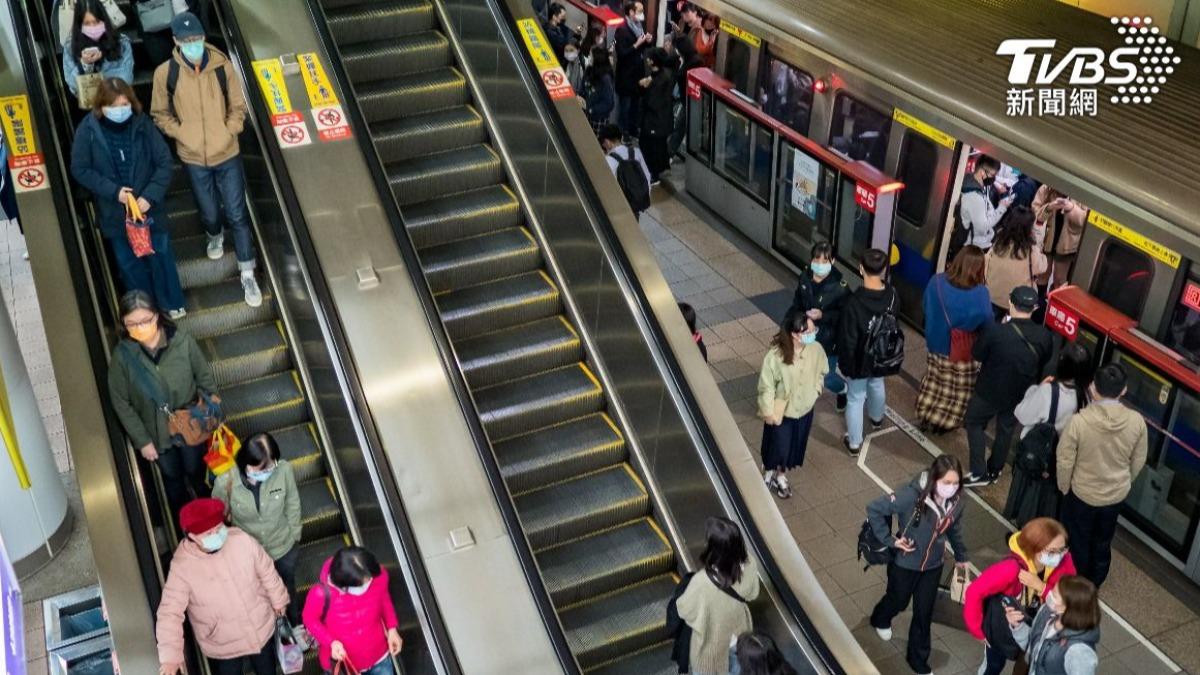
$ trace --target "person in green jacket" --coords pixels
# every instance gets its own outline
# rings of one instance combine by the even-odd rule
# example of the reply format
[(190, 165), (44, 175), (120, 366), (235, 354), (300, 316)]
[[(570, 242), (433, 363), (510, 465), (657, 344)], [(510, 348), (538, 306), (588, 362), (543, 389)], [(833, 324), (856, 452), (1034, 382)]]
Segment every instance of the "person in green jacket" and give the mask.
[[(271, 558), (292, 599), (296, 598), (295, 571), (302, 531), (302, 517), (300, 497), (292, 465), (281, 457), (279, 446), (271, 434), (262, 431), (248, 438), (235, 458), (236, 467), (218, 476), (213, 484), (213, 496), (225, 503), (232, 524), (249, 534), (261, 544)], [(300, 618), (293, 605), (289, 605), (288, 616), (294, 627), (301, 627)]]
[(764, 360), (758, 384), (758, 412), (764, 423), (761, 451), (764, 470), (764, 480), (769, 489), (773, 488), (780, 499), (787, 499), (792, 493), (785, 472), (803, 464), (813, 419), (813, 407), (822, 390), (829, 367), (826, 353), (817, 339), (817, 328), (813, 320), (805, 314), (797, 314), (788, 318), (772, 341)]
[(119, 302), (120, 330), (121, 338), (113, 352), (108, 371), (108, 384), (112, 407), (125, 432), (141, 456), (158, 467), (172, 516), (176, 523), (182, 506), (192, 499), (210, 496), (205, 482), (206, 466), (203, 460), (207, 444), (179, 446), (168, 431), (167, 412), (181, 409), (196, 401), (200, 391), (216, 395), (216, 383), (208, 362), (194, 338), (160, 312), (151, 296), (144, 291), (132, 290), (122, 296)]

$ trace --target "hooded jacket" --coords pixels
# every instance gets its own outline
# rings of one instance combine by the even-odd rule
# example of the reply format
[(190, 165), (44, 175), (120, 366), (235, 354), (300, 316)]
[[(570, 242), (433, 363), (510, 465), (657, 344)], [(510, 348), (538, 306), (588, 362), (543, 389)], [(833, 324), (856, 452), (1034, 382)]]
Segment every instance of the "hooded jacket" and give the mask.
[[(1018, 546), (1018, 533), (1013, 533), (1009, 539), (1010, 554), (984, 570), (967, 588), (963, 611), (963, 616), (967, 629), (976, 639), (984, 640), (984, 603), (988, 597), (1001, 594), (1010, 597), (1019, 598), (1024, 606), (1029, 607), (1033, 599), (1033, 592), (1022, 584), (1018, 578), (1021, 571), (1036, 572), (1035, 562)], [(1067, 552), (1058, 567), (1046, 568), (1038, 575), (1046, 585), (1039, 598), (1043, 603), (1061, 578), (1077, 574), (1071, 555)]]
[(866, 347), (872, 323), (876, 318), (882, 316), (890, 306), (898, 314), (900, 309), (898, 295), (892, 287), (886, 286), (881, 290), (872, 290), (863, 286), (851, 293), (844, 303), (839, 321), (836, 351), (838, 358), (838, 368), (845, 377), (852, 379), (876, 377), (868, 361)]
[[(961, 517), (965, 508), (961, 502), (961, 492), (939, 507), (932, 497), (923, 502), (927, 507), (918, 518), (913, 515), (929, 478), (927, 470), (891, 495), (884, 495), (867, 504), (867, 516), (876, 537), (889, 546), (893, 546), (899, 534), (913, 541), (916, 549), (910, 553), (895, 548), (894, 564), (904, 569), (921, 572), (939, 568), (943, 565), (943, 553), (945, 542), (949, 540), (956, 562), (968, 562), (967, 550), (961, 534)], [(891, 533), (893, 516), (896, 522), (896, 534)]]
[(1057, 478), (1059, 490), (1065, 494), (1070, 492), (1087, 504), (1098, 507), (1120, 503), (1128, 495), (1133, 481), (1144, 467), (1148, 451), (1147, 424), (1139, 413), (1114, 400), (1098, 400), (1077, 413), (1067, 424), (1057, 447)]
[(843, 307), (850, 295), (850, 291), (839, 269), (833, 267), (828, 275), (819, 282), (813, 278), (811, 267), (807, 267), (801, 273), (791, 306), (785, 316), (784, 325), (796, 314), (818, 308), (822, 313), (821, 319), (816, 322), (818, 330), (818, 341), (829, 355), (836, 355), (838, 340), (838, 329)]
[(1007, 210), (1008, 205), (1003, 202), (998, 206), (993, 206), (988, 189), (981, 185), (972, 172), (964, 177), (959, 205), (960, 219), (960, 226), (969, 231), (965, 245), (975, 245), (985, 250), (991, 247), (994, 236), (994, 228)]
[[(200, 66), (196, 67), (185, 60), (177, 47), (172, 54), (172, 60), (179, 64), (179, 74), (174, 97), (175, 115), (171, 113), (168, 100), (167, 84), (170, 62), (159, 65), (154, 74), (151, 113), (156, 124), (164, 134), (176, 140), (180, 161), (186, 164), (213, 167), (239, 155), (238, 135), (242, 132), (246, 111), (246, 106), (238, 70), (232, 66), (224, 54), (214, 47), (206, 45), (206, 55)], [(218, 69), (224, 70), (227, 83), (228, 102), (223, 94), (216, 73)]]
[(1032, 627), (1024, 623), (1011, 628), (1014, 640), (1025, 649), (1026, 661), (1030, 664), (1029, 675), (1094, 675), (1099, 661), (1095, 648), (1100, 638), (1099, 627), (1083, 630), (1066, 629), (1046, 635), (1047, 626), (1057, 618), (1048, 605), (1043, 605), (1034, 619)]
[(244, 479), (240, 470), (236, 467), (218, 476), (213, 484), (212, 496), (227, 504), (232, 522), (260, 542), (272, 559), (278, 560), (300, 543), (302, 531), (300, 498), (293, 469), (287, 460), (279, 458), (272, 473), (260, 487), (257, 502), (253, 492)]
[(185, 612), (202, 653), (208, 658), (225, 659), (259, 653), (273, 634), (277, 612), (285, 609), (288, 603), (287, 591), (266, 551), (249, 535), (235, 527), (229, 527), (227, 540), (219, 550), (210, 554), (190, 539), (185, 539), (175, 551), (157, 613), (156, 634), (160, 664), (185, 662), (183, 623)]
[(115, 153), (119, 151), (110, 145), (98, 119), (92, 114), (87, 114), (79, 125), (71, 150), (71, 175), (94, 195), (97, 212), (97, 221), (102, 235), (107, 238), (125, 237), (125, 207), (117, 200), (122, 187), (131, 187), (135, 196), (144, 198), (152, 205), (147, 214), (153, 219), (153, 228), (164, 231), (168, 225), (165, 198), (171, 182), (174, 161), (166, 141), (147, 115), (139, 113), (133, 115), (128, 122), (131, 181), (125, 185), (119, 176)]
[[(330, 584), (329, 575), (332, 557), (324, 562), (316, 585), (309, 590), (302, 614), (304, 625), (319, 644), (319, 660), (325, 671), (332, 671), (331, 646), (333, 641), (341, 641), (351, 662), (358, 670), (365, 670), (376, 664), (388, 654), (386, 631), (398, 627), (398, 621), (389, 592), (389, 578), (386, 568), (381, 566), (379, 575), (371, 580), (366, 593), (360, 596), (350, 594)], [(324, 611), (326, 592), (329, 599), (328, 610)]]

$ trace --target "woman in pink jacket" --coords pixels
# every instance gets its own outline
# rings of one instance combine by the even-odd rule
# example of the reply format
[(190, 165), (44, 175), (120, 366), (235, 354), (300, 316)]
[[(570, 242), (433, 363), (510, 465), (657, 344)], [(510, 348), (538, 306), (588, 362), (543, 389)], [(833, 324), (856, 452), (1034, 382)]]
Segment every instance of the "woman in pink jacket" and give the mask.
[(242, 675), (247, 661), (256, 675), (276, 675), (276, 660), (273, 640), (276, 617), (284, 615), (288, 601), (288, 594), (271, 558), (255, 539), (237, 528), (225, 525), (225, 505), (218, 499), (204, 498), (187, 503), (180, 512), (180, 522), (186, 537), (175, 551), (157, 613), (156, 633), (160, 664), (160, 675), (175, 675), (185, 663), (183, 621), (186, 612), (201, 652), (209, 659), (214, 675)]
[(400, 653), (402, 646), (395, 609), (389, 593), (388, 574), (371, 553), (360, 547), (353, 546), (343, 548), (324, 564), (317, 584), (309, 590), (303, 610), (303, 620), (307, 629), (320, 645), (319, 661), (326, 672), (333, 671), (335, 661), (344, 661), (365, 675), (395, 675), (392, 658)]

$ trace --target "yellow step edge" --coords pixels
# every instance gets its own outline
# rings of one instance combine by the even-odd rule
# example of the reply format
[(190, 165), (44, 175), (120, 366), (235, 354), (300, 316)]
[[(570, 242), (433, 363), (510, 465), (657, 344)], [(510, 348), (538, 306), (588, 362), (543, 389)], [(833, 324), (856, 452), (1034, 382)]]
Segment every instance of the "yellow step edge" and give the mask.
[(624, 439), (622, 432), (611, 418), (605, 410), (600, 413), (603, 419), (616, 435), (623, 443)]
[(670, 577), (678, 584), (678, 575), (673, 573), (660, 574), (647, 578), (632, 584), (621, 587), (570, 605), (565, 606), (558, 610), (559, 614), (575, 608), (599, 602), (616, 595), (625, 592), (653, 583), (666, 576)]
[(592, 383), (597, 391), (602, 392), (603, 388), (598, 380), (587, 365), (587, 364), (581, 361), (577, 364)]
[(648, 517), (646, 519), (653, 530), (662, 541), (666, 547), (674, 553), (673, 547), (672, 547), (670, 542), (656, 521), (653, 517)]
[(578, 333), (564, 315), (561, 313), (555, 316), (557, 317), (572, 335), (576, 341), (580, 341), (580, 337)]

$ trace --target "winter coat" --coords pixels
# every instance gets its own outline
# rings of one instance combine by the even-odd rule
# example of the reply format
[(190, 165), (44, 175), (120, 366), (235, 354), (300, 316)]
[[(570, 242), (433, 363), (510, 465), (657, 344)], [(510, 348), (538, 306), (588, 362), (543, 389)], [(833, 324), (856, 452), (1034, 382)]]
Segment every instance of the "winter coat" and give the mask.
[(1086, 206), (1072, 200), (1073, 207), (1069, 213), (1062, 213), (1060, 209), (1051, 209), (1047, 207), (1051, 201), (1051, 189), (1044, 185), (1038, 189), (1032, 203), (1032, 209), (1038, 221), (1044, 222), (1046, 232), (1043, 249), (1045, 253), (1057, 255), (1070, 255), (1078, 252), (1089, 210)]
[(820, 281), (815, 280), (810, 268), (803, 269), (793, 297), (792, 303), (785, 317), (785, 326), (795, 314), (817, 309), (822, 312), (821, 319), (815, 322), (818, 329), (818, 341), (829, 355), (836, 355), (839, 323), (843, 306), (851, 294), (841, 272), (835, 266), (829, 274)]
[(824, 377), (828, 372), (828, 359), (820, 343), (796, 347), (792, 364), (786, 364), (778, 347), (771, 347), (765, 355), (757, 388), (759, 417), (765, 419), (774, 415), (775, 401), (787, 401), (783, 416), (795, 419), (801, 418), (811, 411), (823, 388)]
[(980, 285), (970, 289), (961, 289), (948, 282), (945, 273), (934, 275), (926, 287), (923, 296), (925, 338), (928, 352), (948, 357), (951, 345), (951, 328), (974, 332), (979, 331), (993, 322), (994, 317), (986, 286)]
[[(246, 107), (238, 69), (232, 66), (225, 55), (213, 46), (206, 46), (206, 55), (200, 67), (196, 68), (185, 60), (177, 47), (171, 57), (179, 66), (179, 74), (174, 99), (175, 115), (171, 113), (168, 101), (167, 84), (170, 62), (159, 65), (154, 74), (151, 113), (157, 126), (168, 136), (176, 140), (180, 161), (186, 164), (210, 167), (218, 165), (238, 155), (240, 151), (237, 137), (243, 129)], [(216, 72), (219, 68), (224, 71), (227, 84), (228, 102), (224, 98)]]
[(1009, 207), (1003, 203), (994, 207), (989, 196), (989, 191), (976, 180), (973, 173), (964, 177), (959, 206), (960, 226), (969, 231), (965, 245), (975, 245), (986, 250), (991, 247), (994, 237), (994, 229)]
[(638, 38), (626, 19), (616, 30), (614, 36), (616, 61), (615, 72), (615, 89), (617, 94), (621, 96), (636, 96), (641, 94), (641, 88), (638, 83), (647, 74), (645, 64), (645, 56), (647, 51), (654, 46), (652, 42), (644, 42), (639, 46), (635, 47)]
[[(388, 654), (386, 631), (398, 627), (398, 621), (390, 594), (388, 571), (382, 567), (379, 575), (372, 579), (365, 594), (354, 596), (332, 585), (329, 580), (330, 559), (323, 564), (317, 585), (309, 590), (302, 613), (303, 623), (319, 644), (319, 661), (326, 671), (332, 671), (331, 646), (333, 641), (341, 641), (352, 664), (361, 671), (376, 664)], [(322, 617), (327, 592), (329, 597), (328, 609)]]
[(674, 82), (672, 71), (666, 68), (662, 68), (650, 75), (651, 79), (649, 86), (644, 89), (642, 95), (642, 108), (640, 128), (643, 135), (659, 138), (665, 138), (670, 135), (673, 127), (673, 98), (672, 93)]
[(210, 554), (190, 539), (185, 539), (175, 551), (157, 612), (156, 635), (160, 664), (185, 662), (183, 623), (185, 612), (202, 653), (208, 658), (225, 659), (259, 653), (273, 634), (277, 612), (287, 608), (288, 594), (266, 551), (249, 535), (235, 527), (229, 527), (227, 540), (219, 551)]
[[(884, 495), (870, 502), (867, 507), (868, 520), (876, 538), (892, 547), (899, 534), (914, 542), (915, 550), (909, 553), (895, 548), (894, 564), (904, 569), (921, 572), (942, 567), (945, 542), (949, 540), (956, 562), (968, 562), (967, 550), (961, 534), (961, 518), (965, 508), (961, 501), (961, 495), (957, 495), (939, 506), (933, 498), (926, 499), (923, 505), (927, 507), (918, 518), (912, 517), (929, 478), (927, 470), (891, 495)], [(895, 533), (891, 532), (893, 516), (896, 522)]]
[(610, 73), (604, 73), (599, 81), (591, 80), (591, 85), (587, 99), (587, 110), (590, 120), (604, 122), (608, 120), (616, 104), (613, 77)]
[(708, 675), (728, 673), (730, 640), (753, 628), (750, 610), (747, 604), (757, 598), (760, 591), (757, 566), (751, 558), (743, 565), (741, 577), (730, 589), (747, 602), (740, 602), (718, 587), (704, 570), (696, 572), (676, 602), (679, 616), (692, 630), (689, 658), (691, 673)]
[(1078, 410), (1078, 398), (1074, 387), (1059, 383), (1041, 383), (1028, 388), (1023, 398), (1014, 411), (1015, 416), (1022, 427), (1020, 437), (1024, 438), (1031, 428), (1040, 423), (1048, 422), (1052, 400), (1052, 387), (1059, 386), (1059, 397), (1056, 418), (1053, 422), (1056, 432), (1061, 435), (1070, 419)]
[[(983, 626), (984, 620), (984, 604), (988, 597), (1000, 594), (1019, 599), (1023, 606), (1030, 607), (1034, 600), (1034, 592), (1019, 581), (1019, 573), (1024, 571), (1036, 572), (1035, 561), (1018, 546), (1019, 533), (1013, 533), (1009, 538), (1008, 544), (1011, 553), (984, 570), (967, 588), (963, 611), (963, 618), (968, 631), (978, 640), (985, 639)], [(1058, 567), (1045, 568), (1038, 575), (1046, 585), (1037, 599), (1043, 603), (1061, 578), (1077, 574), (1071, 555), (1067, 552)]]
[(560, 63), (565, 63), (565, 58), (564, 54), (566, 45), (571, 42), (573, 35), (572, 31), (565, 22), (555, 25), (547, 21), (543, 26), (544, 31), (554, 53)]
[(1012, 410), (1021, 400), (1027, 388), (1039, 381), (1054, 349), (1052, 336), (1047, 329), (1024, 317), (1000, 324), (987, 324), (973, 348), (973, 358), (981, 364), (974, 393), (1002, 410)]
[(109, 365), (108, 384), (112, 407), (134, 447), (140, 449), (152, 441), (159, 452), (172, 447), (173, 442), (168, 431), (166, 414), (157, 407), (154, 398), (158, 393), (148, 391), (150, 373), (158, 379), (158, 389), (166, 394), (166, 402), (171, 410), (177, 410), (195, 401), (199, 390), (216, 393), (216, 383), (208, 363), (197, 342), (184, 329), (167, 330), (167, 345), (160, 350), (157, 364), (149, 356), (141, 345), (131, 339), (123, 339), (115, 350)]
[(1146, 461), (1148, 449), (1147, 425), (1141, 414), (1114, 400), (1098, 400), (1071, 418), (1060, 439), (1057, 449), (1057, 478), (1059, 490), (1065, 494), (1069, 491), (1089, 505), (1098, 507), (1116, 504), (1124, 500)]
[(1026, 662), (1030, 664), (1028, 675), (1094, 675), (1098, 665), (1096, 646), (1101, 638), (1098, 626), (1088, 630), (1065, 629), (1059, 632), (1052, 629), (1050, 635), (1046, 635), (1047, 628), (1057, 619), (1048, 605), (1043, 605), (1034, 619), (1032, 626), (1023, 623), (1011, 628), (1014, 639), (1025, 649)]
[[(134, 61), (131, 43), (128, 37), (121, 33), (119, 37), (119, 58), (115, 60), (109, 60), (105, 58), (91, 64), (84, 64), (79, 56), (74, 54), (69, 43), (63, 50), (62, 65), (65, 84), (73, 95), (78, 95), (77, 77), (82, 74), (100, 73), (104, 79), (119, 78), (132, 86), (134, 75)], [(85, 38), (84, 42), (96, 46), (97, 44)]]
[(253, 492), (239, 470), (234, 468), (217, 477), (213, 485), (212, 496), (224, 502), (229, 508), (232, 523), (258, 540), (273, 560), (278, 560), (300, 542), (302, 529), (300, 497), (293, 470), (289, 462), (281, 458), (269, 477), (259, 488), (259, 496), (257, 504)]
[(838, 368), (845, 377), (855, 379), (874, 377), (867, 353), (867, 342), (873, 322), (891, 307), (898, 316), (900, 310), (898, 294), (890, 285), (881, 290), (871, 290), (864, 286), (851, 293), (844, 304), (839, 321), (837, 341)]
[(79, 125), (71, 150), (71, 171), (73, 178), (95, 195), (99, 229), (105, 238), (125, 237), (125, 207), (117, 200), (121, 187), (131, 187), (135, 196), (144, 198), (152, 205), (147, 214), (153, 218), (153, 228), (164, 231), (169, 223), (164, 201), (172, 179), (173, 161), (170, 149), (162, 135), (146, 114), (134, 114), (128, 123), (131, 135), (132, 179), (127, 186), (120, 179), (116, 162), (116, 150), (108, 143), (100, 120), (94, 114), (87, 114)]
[[(995, 247), (986, 253), (986, 282), (992, 304), (1002, 307), (1008, 307), (1012, 290), (1018, 286), (1037, 287), (1037, 278), (1049, 270), (1049, 261), (1041, 249), (1041, 237), (1035, 234), (1035, 244), (1029, 253), (1019, 258), (1009, 251), (1002, 255), (997, 253)], [(1035, 228), (1038, 235), (1045, 233), (1041, 228)]]

